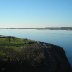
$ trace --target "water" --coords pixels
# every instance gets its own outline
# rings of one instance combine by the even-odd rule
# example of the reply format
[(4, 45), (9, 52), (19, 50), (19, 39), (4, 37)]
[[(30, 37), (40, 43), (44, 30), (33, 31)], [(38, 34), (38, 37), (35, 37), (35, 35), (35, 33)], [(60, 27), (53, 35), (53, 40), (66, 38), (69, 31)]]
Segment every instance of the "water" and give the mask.
[(64, 48), (66, 54), (71, 65), (72, 65), (72, 31), (56, 30), (36, 30), (32, 29), (34, 30), (30, 29), (0, 29), (0, 35), (11, 36), (13, 36), (21, 38), (26, 38), (34, 40), (39, 41), (45, 42), (53, 44), (58, 45)]

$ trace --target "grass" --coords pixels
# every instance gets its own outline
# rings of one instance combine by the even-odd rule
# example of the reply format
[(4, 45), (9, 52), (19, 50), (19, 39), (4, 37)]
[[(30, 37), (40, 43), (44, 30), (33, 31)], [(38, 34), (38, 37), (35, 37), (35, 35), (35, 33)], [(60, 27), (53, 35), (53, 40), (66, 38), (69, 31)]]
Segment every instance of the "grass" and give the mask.
[[(12, 63), (13, 62), (23, 63), (25, 61), (29, 62), (34, 60), (34, 59), (39, 61), (40, 63), (40, 60), (39, 60), (41, 56), (43, 59), (43, 55), (40, 53), (44, 52), (42, 51), (44, 47), (45, 46), (41, 46), (41, 44), (39, 42), (27, 39), (16, 38), (12, 37), (3, 37), (5, 38), (0, 38), (0, 61), (1, 59), (3, 63), (6, 62), (7, 63), (8, 62)], [(42, 48), (42, 49), (41, 50), (41, 48)], [(40, 56), (39, 57), (39, 55), (40, 55)]]
[(24, 54), (24, 50), (26, 50), (26, 48), (33, 47), (33, 45), (37, 43), (38, 42), (27, 39), (24, 39), (12, 37), (4, 37), (2, 38), (1, 36), (0, 41), (0, 59), (2, 59), (3, 57), (4, 60), (8, 58), (11, 60), (11, 61), (16, 59), (17, 60), (21, 59), (19, 58), (23, 58), (23, 56), (25, 56), (26, 51)]

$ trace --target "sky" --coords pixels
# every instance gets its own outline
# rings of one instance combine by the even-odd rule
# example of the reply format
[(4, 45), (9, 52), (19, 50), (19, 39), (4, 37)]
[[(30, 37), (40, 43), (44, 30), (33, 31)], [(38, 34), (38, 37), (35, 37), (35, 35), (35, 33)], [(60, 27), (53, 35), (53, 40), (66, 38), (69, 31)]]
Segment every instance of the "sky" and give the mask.
[(64, 26), (70, 26), (71, 28), (72, 24), (72, 0), (0, 0), (0, 27), (49, 27), (53, 26), (55, 27), (59, 26), (57, 27), (61, 26), (59, 27)]

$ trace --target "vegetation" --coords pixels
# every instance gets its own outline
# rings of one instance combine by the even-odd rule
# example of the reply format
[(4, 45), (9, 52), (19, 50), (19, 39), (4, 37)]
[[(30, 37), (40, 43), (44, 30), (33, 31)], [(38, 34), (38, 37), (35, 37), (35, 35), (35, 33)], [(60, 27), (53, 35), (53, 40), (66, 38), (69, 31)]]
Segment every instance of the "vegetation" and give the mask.
[[(28, 39), (20, 39), (20, 38), (15, 38), (15, 37), (0, 37), (0, 57), (3, 57), (3, 58), (10, 59), (10, 60), (19, 60), (20, 58), (19, 57), (21, 57), (21, 55), (23, 55), (24, 52), (23, 51), (24, 51), (25, 48), (30, 47), (37, 42)], [(23, 52), (23, 53), (22, 52)], [(2, 59), (2, 58), (1, 58)], [(18, 58), (19, 58), (19, 59)]]
[(0, 72), (29, 72), (27, 71), (36, 72), (70, 72), (70, 66), (65, 55), (65, 53), (61, 47), (54, 45), (42, 42), (39, 42), (27, 39), (23, 39), (9, 36), (0, 36)]

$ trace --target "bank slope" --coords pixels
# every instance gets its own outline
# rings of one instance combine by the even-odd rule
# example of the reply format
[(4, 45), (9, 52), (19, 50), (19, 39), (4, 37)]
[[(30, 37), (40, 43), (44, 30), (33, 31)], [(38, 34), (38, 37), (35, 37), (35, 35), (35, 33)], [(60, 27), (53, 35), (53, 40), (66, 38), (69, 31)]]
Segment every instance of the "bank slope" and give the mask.
[(2, 36), (1, 34), (0, 39), (0, 72), (17, 72), (15, 71), (20, 72), (25, 72), (23, 71), (28, 72), (26, 71), (35, 72), (70, 72), (71, 70), (71, 68), (66, 56), (64, 51), (63, 48), (60, 47), (52, 44), (42, 42), (36, 41), (31, 40), (27, 39), (18, 38), (10, 36)]

